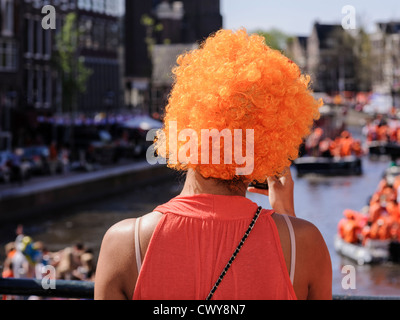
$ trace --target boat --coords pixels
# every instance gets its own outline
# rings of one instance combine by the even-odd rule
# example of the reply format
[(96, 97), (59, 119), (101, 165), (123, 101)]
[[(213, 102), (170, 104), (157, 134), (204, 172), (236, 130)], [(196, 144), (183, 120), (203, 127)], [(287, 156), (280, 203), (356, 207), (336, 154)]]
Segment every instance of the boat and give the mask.
[(393, 259), (391, 257), (391, 249), (390, 251), (392, 240), (374, 240), (368, 239), (365, 244), (365, 245), (350, 243), (347, 242), (338, 235), (336, 235), (334, 241), (334, 246), (337, 253), (350, 259), (356, 261), (358, 265), (360, 265), (385, 262)]
[(392, 142), (377, 141), (373, 141), (368, 144), (369, 155), (372, 156), (378, 156), (387, 155), (391, 157), (394, 159), (400, 158), (400, 144)]
[(341, 158), (335, 157), (331, 158), (325, 157), (318, 157), (304, 156), (294, 161), (294, 165), (297, 170), (297, 175), (300, 177), (307, 174), (317, 174), (331, 176), (356, 175), (362, 175), (362, 159), (356, 156), (340, 157)]

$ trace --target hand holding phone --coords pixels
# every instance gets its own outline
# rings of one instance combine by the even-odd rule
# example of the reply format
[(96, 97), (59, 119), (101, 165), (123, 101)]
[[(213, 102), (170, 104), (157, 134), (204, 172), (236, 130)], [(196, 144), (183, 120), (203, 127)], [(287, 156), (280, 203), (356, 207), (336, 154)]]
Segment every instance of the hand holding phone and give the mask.
[(263, 184), (253, 182), (249, 186), (248, 190), (249, 192), (261, 194), (269, 197), (269, 201), (272, 207), (272, 209), (281, 214), (286, 214), (291, 216), (295, 216), (294, 203), (294, 182), (291, 173), (290, 168), (288, 168), (283, 176), (279, 178), (278, 177), (268, 178), (266, 183), (261, 183)]
[(255, 181), (253, 182), (249, 185), (250, 189), (252, 187), (258, 189), (264, 190), (268, 190), (269, 189), (268, 182), (262, 183), (260, 183)]

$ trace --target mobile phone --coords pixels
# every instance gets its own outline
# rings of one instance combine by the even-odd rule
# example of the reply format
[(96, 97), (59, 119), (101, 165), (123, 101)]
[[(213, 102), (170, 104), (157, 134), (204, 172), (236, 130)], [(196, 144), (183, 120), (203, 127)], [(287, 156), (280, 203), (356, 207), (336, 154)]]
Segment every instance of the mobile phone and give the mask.
[(269, 188), (268, 184), (267, 182), (263, 183), (259, 183), (259, 182), (254, 181), (248, 186), (253, 187), (259, 189), (268, 190)]

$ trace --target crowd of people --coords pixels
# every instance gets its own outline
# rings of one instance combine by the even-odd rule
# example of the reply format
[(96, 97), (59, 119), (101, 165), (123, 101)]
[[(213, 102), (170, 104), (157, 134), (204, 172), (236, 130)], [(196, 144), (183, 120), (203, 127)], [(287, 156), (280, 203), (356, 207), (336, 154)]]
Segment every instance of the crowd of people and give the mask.
[(400, 120), (393, 117), (386, 118), (379, 114), (375, 119), (369, 120), (363, 129), (363, 133), (366, 138), (367, 144), (375, 141), (379, 142), (383, 142), (400, 143)]
[(377, 240), (387, 240), (400, 241), (400, 208), (399, 204), (400, 196), (400, 176), (395, 176), (393, 183), (386, 177), (381, 180), (377, 189), (370, 199), (369, 203), (364, 212), (359, 212), (349, 209), (344, 211), (344, 218), (338, 223), (338, 233), (343, 240), (349, 243), (360, 244), (365, 245), (368, 239)]
[[(94, 281), (95, 267), (94, 255), (91, 249), (87, 248), (81, 243), (77, 243), (73, 246), (67, 247), (62, 250), (54, 252), (50, 252), (46, 247), (44, 243), (40, 241), (34, 241), (31, 237), (24, 234), (21, 225), (17, 230), (17, 235), (16, 240), (5, 245), (5, 251), (6, 257), (3, 265), (2, 278), (25, 279), (35, 279), (40, 280), (44, 278), (51, 280), (69, 280)], [(0, 299), (7, 300), (16, 300), (22, 298), (14, 296), (0, 296)], [(49, 272), (49, 268), (43, 268), (47, 266), (51, 266), (55, 273)]]
[(310, 156), (316, 157), (339, 158), (351, 156), (362, 156), (364, 152), (361, 141), (358, 139), (353, 138), (350, 132), (345, 130), (338, 136), (333, 139), (324, 135), (324, 130), (321, 128), (316, 128), (308, 138), (306, 141), (305, 146), (306, 154)]
[[(27, 180), (34, 176), (55, 175), (58, 173), (66, 173), (69, 171), (70, 157), (70, 153), (69, 149), (63, 146), (59, 148), (54, 141), (49, 145), (31, 146), (23, 148), (16, 148), (12, 151), (0, 151), (4, 156), (5, 161), (0, 164), (3, 175), (0, 175), (0, 182), (6, 183), (9, 182), (18, 182), (21, 186)], [(10, 173), (5, 177), (4, 172)]]

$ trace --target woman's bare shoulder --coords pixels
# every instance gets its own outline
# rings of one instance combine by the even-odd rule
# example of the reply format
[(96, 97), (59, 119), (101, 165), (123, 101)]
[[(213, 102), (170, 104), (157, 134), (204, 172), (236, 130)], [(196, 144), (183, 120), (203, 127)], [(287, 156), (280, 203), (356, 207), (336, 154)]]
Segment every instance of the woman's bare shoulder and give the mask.
[[(130, 239), (134, 238), (135, 232), (135, 225), (139, 218), (131, 218), (133, 219), (128, 219), (118, 222), (109, 228), (105, 234), (104, 238), (110, 242), (115, 242), (123, 244), (128, 240), (128, 244)], [(162, 216), (162, 214), (157, 212), (152, 212), (140, 217), (140, 229), (141, 233), (148, 233), (154, 230)]]
[[(134, 237), (134, 231), (135, 219), (129, 219), (117, 223), (108, 229), (103, 238), (99, 255), (96, 272), (95, 287), (95, 299), (106, 300), (110, 300), (129, 299), (132, 290), (128, 283), (133, 283), (137, 273), (134, 262), (134, 256), (132, 248)], [(133, 278), (127, 277), (132, 274)]]
[[(104, 236), (101, 247), (96, 275), (96, 298), (121, 299), (129, 299), (132, 297), (138, 274), (136, 266), (135, 243), (135, 226), (138, 221), (138, 218), (123, 220), (115, 224), (108, 229)], [(153, 212), (140, 217), (140, 246), (142, 250), (143, 257), (152, 234), (157, 224), (161, 217), (160, 213)]]
[(319, 229), (314, 224), (309, 221), (302, 219), (298, 217), (289, 217), (293, 225), (293, 227), (296, 233), (296, 237), (306, 237), (312, 239), (312, 238), (322, 236)]
[(319, 229), (311, 222), (298, 218), (291, 218), (293, 226), (295, 232), (297, 252), (299, 267), (301, 264), (304, 274), (304, 276), (309, 279), (309, 285), (308, 299), (326, 299), (330, 300), (332, 296), (332, 267), (330, 254), (325, 241)]
[[(292, 224), (296, 237), (296, 242), (300, 240), (301, 241), (312, 242), (317, 239), (321, 239), (322, 236), (318, 228), (312, 223), (306, 220), (296, 217), (288, 216)], [(285, 225), (284, 220), (280, 214), (273, 214), (273, 218), (278, 227)]]

